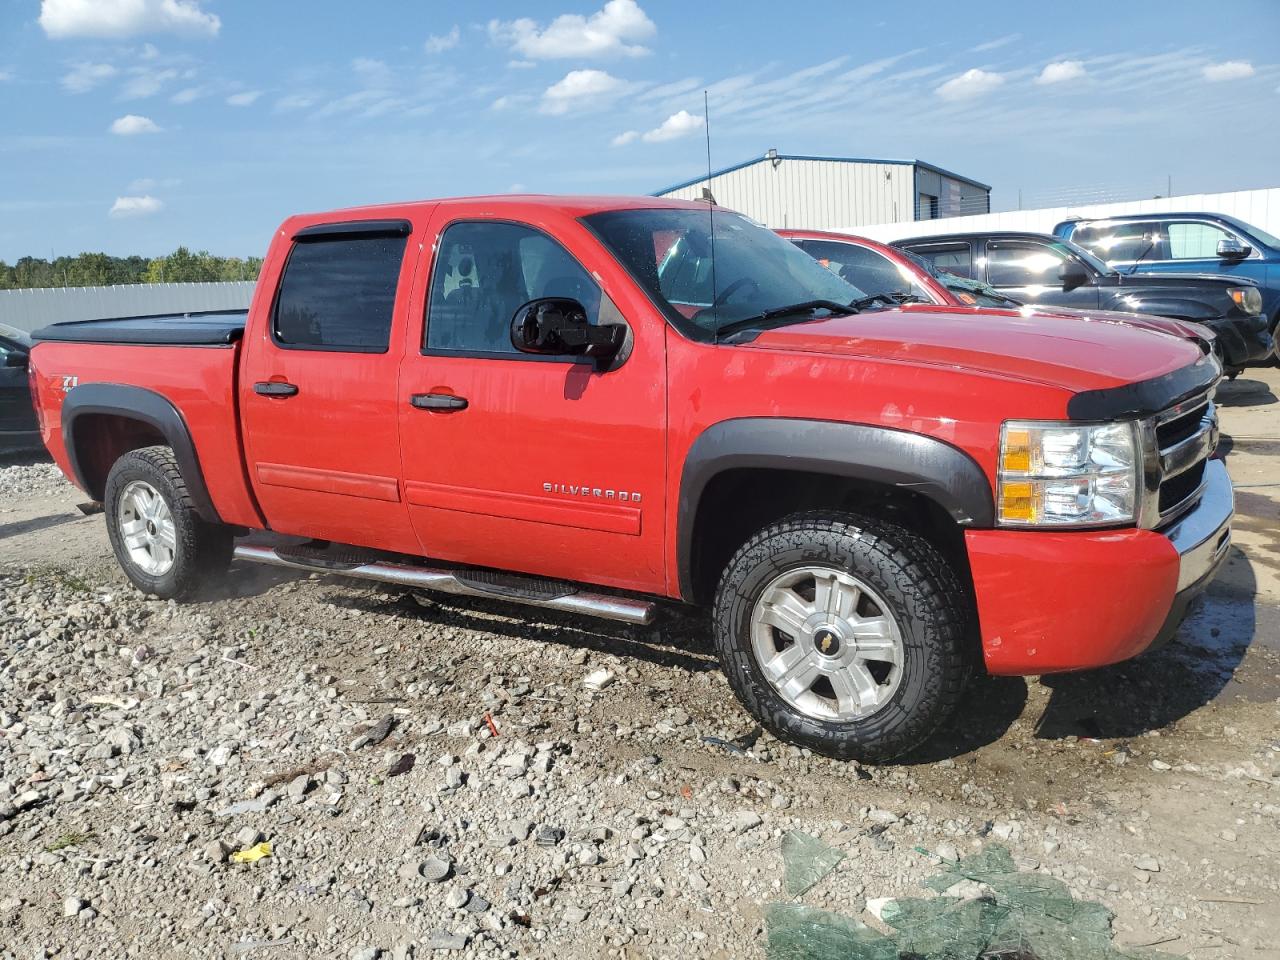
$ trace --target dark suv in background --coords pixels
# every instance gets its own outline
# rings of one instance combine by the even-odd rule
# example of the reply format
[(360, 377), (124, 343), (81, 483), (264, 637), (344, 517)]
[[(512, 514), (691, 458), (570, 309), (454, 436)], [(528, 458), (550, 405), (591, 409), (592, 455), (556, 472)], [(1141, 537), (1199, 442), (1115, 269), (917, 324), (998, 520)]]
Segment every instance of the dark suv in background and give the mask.
[(939, 235), (898, 240), (893, 244), (931, 262), (936, 268), (987, 283), (1009, 297), (1022, 302), (1078, 308), (1138, 312), (1203, 323), (1215, 332), (1226, 370), (1232, 376), (1245, 366), (1268, 361), (1274, 346), (1256, 282), (1215, 276), (1127, 274), (1118, 272), (1090, 252), (1069, 241), (1049, 235), (1018, 232), (995, 232)]
[(1064, 221), (1055, 226), (1054, 234), (1086, 248), (1114, 268), (1127, 273), (1160, 274), (1208, 274), (1257, 282), (1262, 299), (1262, 313), (1268, 317), (1273, 338), (1280, 320), (1280, 239), (1257, 227), (1225, 214), (1192, 212), (1117, 216), (1098, 219), (1077, 219)]
[(34, 448), (40, 445), (40, 436), (29, 385), (28, 366), (32, 342), (28, 335), (14, 328), (0, 323), (0, 453), (12, 450)]

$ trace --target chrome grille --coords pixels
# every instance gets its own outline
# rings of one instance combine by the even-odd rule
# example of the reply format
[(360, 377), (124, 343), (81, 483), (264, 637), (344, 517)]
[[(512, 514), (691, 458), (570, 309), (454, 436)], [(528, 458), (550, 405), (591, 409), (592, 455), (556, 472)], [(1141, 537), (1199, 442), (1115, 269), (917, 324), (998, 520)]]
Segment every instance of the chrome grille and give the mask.
[(1217, 413), (1211, 390), (1168, 409), (1145, 423), (1143, 428), (1147, 496), (1143, 508), (1143, 526), (1158, 528), (1174, 521), (1198, 502), (1204, 487), (1205, 465), (1216, 449), (1219, 436)]

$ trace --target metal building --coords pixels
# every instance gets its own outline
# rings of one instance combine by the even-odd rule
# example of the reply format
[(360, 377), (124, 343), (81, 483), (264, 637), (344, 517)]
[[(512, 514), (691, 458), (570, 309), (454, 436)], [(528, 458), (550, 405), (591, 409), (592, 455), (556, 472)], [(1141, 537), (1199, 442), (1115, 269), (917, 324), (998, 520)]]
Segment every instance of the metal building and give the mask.
[(832, 229), (905, 220), (923, 220), (990, 212), (990, 186), (919, 160), (892, 160), (784, 155), (772, 150), (762, 156), (704, 175), (655, 192), (654, 196), (698, 200), (707, 185), (718, 204), (744, 213), (772, 228)]
[(256, 284), (252, 281), (131, 284), (91, 287), (27, 288), (0, 291), (0, 322), (27, 332), (57, 322), (116, 317), (221, 310), (248, 309)]

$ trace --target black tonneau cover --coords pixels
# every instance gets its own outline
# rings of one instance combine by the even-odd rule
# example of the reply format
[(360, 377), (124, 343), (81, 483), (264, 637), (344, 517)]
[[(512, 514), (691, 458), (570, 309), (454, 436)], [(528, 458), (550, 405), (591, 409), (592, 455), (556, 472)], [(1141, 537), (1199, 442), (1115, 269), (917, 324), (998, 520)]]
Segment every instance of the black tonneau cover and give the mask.
[(55, 323), (31, 333), (32, 340), (117, 344), (224, 346), (238, 341), (243, 334), (248, 310), (236, 311), (220, 311), (113, 318)]

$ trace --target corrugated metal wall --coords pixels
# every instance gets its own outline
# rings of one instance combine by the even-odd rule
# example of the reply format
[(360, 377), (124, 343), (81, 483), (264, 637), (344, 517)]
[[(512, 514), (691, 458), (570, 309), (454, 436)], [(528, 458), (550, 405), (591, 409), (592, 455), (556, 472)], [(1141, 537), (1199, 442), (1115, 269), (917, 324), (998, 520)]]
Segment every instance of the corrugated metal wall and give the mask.
[[(801, 228), (826, 229), (848, 224), (868, 224), (911, 218), (914, 204), (913, 165), (852, 161), (780, 159), (777, 165), (766, 159), (713, 177), (710, 188), (718, 204), (741, 212), (773, 228)], [(684, 199), (699, 199), (705, 180), (661, 195)]]
[(1230, 215), (1280, 237), (1280, 187), (1265, 189), (1212, 194), (1197, 194), (1155, 199), (1026, 210), (916, 222), (903, 217), (897, 222), (869, 225), (864, 221), (850, 220), (834, 229), (884, 241), (891, 241), (908, 237), (956, 232), (1004, 230), (1028, 231), (1050, 233), (1056, 224), (1070, 217), (1096, 218), (1112, 215), (1143, 214), (1166, 212), (1209, 212)]
[(255, 285), (252, 281), (238, 282), (131, 284), (108, 286), (0, 290), (0, 322), (28, 332), (51, 323), (109, 317), (220, 310), (248, 309)]

